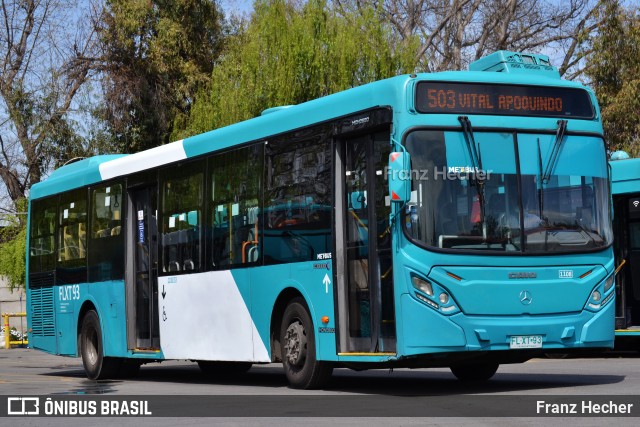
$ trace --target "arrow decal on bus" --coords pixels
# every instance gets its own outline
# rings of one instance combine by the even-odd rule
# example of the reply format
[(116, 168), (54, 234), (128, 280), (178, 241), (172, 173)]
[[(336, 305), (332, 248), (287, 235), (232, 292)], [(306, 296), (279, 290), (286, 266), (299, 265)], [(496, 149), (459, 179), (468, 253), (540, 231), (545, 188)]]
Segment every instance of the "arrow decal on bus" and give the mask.
[(323, 283), (325, 286), (325, 292), (328, 293), (328, 289), (329, 285), (331, 282), (330, 278), (329, 278), (328, 274), (325, 274), (323, 281)]

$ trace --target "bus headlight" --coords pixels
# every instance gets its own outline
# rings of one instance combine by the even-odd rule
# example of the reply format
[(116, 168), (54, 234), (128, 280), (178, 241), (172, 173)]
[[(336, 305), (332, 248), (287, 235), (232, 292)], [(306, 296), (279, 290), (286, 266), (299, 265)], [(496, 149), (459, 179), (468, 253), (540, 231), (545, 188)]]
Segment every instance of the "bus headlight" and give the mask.
[(430, 282), (420, 278), (416, 276), (412, 276), (412, 281), (414, 288), (415, 288), (420, 291), (431, 297), (434, 295), (432, 286)]
[(615, 280), (615, 273), (609, 276), (605, 282), (604, 292), (606, 293), (611, 287), (614, 284)]
[(615, 276), (616, 275), (612, 274), (602, 283), (595, 288), (592, 292), (586, 307), (592, 311), (599, 311), (614, 298), (615, 292), (611, 289), (615, 281)]
[(446, 288), (438, 283), (423, 278), (412, 272), (410, 276), (412, 285), (416, 292), (414, 292), (414, 297), (442, 314), (450, 315), (458, 313), (460, 310), (450, 293)]

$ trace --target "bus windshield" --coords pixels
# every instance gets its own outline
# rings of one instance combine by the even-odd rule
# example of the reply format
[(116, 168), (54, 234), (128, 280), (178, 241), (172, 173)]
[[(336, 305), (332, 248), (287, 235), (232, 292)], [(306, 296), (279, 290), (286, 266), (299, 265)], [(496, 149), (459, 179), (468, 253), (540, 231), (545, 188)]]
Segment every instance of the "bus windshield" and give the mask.
[(532, 253), (577, 252), (608, 247), (612, 239), (609, 211), (609, 192), (603, 140), (599, 137), (541, 133), (494, 132), (473, 131), (463, 125), (462, 131), (416, 130), (407, 135), (406, 146), (412, 161), (412, 196), (406, 208), (404, 225), (408, 236), (419, 244), (442, 249)]

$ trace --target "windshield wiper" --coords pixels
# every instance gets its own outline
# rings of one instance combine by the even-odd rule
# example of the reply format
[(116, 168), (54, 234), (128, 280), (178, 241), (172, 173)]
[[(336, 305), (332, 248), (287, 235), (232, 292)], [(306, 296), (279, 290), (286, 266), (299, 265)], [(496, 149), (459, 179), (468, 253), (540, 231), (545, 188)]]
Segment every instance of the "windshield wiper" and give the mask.
[(544, 186), (548, 184), (558, 159), (567, 125), (567, 120), (558, 120), (556, 134), (552, 150), (543, 172), (542, 161), (542, 156), (541, 151), (540, 140), (538, 137), (538, 162), (539, 166), (538, 189), (539, 215), (540, 219), (546, 223), (548, 223), (548, 219), (544, 215), (544, 202), (545, 190)]
[(540, 140), (538, 137), (537, 141), (538, 147), (538, 164), (539, 168), (538, 185), (538, 202), (539, 212), (538, 217), (547, 224), (547, 220), (544, 215), (544, 192), (543, 177), (544, 175), (543, 170), (541, 148), (540, 144)]
[(482, 162), (481, 155), (479, 151), (479, 146), (476, 144), (470, 120), (467, 116), (459, 116), (458, 119), (461, 125), (473, 167), (475, 168), (476, 172), (482, 169)]
[(567, 125), (567, 120), (558, 120), (556, 134), (551, 154), (547, 162), (544, 172), (542, 176), (542, 183), (544, 184), (548, 183), (557, 162), (564, 135)]
[(482, 171), (482, 161), (479, 147), (475, 141), (473, 131), (470, 120), (467, 116), (459, 116), (458, 119), (460, 123), (471, 161), (473, 170), (471, 174), (471, 180), (476, 189), (478, 196), (480, 208), (480, 221), (482, 228), (483, 238), (486, 238), (485, 214), (484, 191), (484, 181), (479, 179), (478, 178), (478, 172)]

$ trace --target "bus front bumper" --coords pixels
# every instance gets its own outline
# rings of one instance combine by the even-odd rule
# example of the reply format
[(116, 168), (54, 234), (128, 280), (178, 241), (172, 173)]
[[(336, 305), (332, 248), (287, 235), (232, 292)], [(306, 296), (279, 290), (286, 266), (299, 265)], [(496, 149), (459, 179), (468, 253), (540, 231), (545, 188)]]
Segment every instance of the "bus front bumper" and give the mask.
[(516, 316), (471, 316), (460, 313), (450, 316), (445, 316), (431, 309), (405, 293), (402, 297), (402, 323), (404, 342), (400, 353), (405, 356), (442, 352), (520, 350), (556, 350), (612, 348), (614, 343), (615, 305), (610, 303), (595, 313), (584, 310), (578, 313)]

